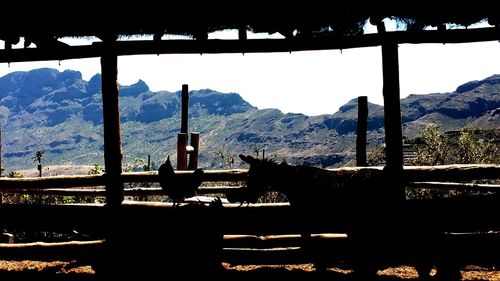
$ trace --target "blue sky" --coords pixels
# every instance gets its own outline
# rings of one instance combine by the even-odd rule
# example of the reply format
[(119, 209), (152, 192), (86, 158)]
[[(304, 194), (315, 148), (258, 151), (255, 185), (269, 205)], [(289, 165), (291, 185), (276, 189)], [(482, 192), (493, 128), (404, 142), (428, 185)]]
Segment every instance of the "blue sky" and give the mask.
[[(331, 114), (348, 101), (361, 95), (367, 95), (370, 102), (382, 104), (382, 78), (381, 51), (379, 47), (357, 49), (279, 53), (256, 54), (172, 55), (125, 56), (119, 57), (119, 83), (126, 85), (134, 83), (139, 79), (144, 80), (153, 91), (165, 90), (170, 91), (180, 90), (182, 84), (188, 84), (191, 90), (209, 88), (224, 92), (236, 92), (253, 105), (259, 108), (277, 108), (285, 112), (303, 113), (308, 115)], [(454, 91), (459, 85), (472, 80), (479, 80), (495, 74), (500, 74), (500, 43), (496, 41), (478, 43), (456, 44), (403, 44), (399, 46), (401, 96), (405, 97), (411, 94), (422, 94)], [(57, 68), (61, 71), (68, 69), (81, 71), (85, 80), (100, 72), (99, 58), (88, 59), (23, 63), (0, 64), (0, 76), (13, 71), (24, 71), (41, 67)], [(210, 35), (222, 38), (234, 36), (234, 33), (221, 33)], [(388, 30), (395, 29), (394, 23), (388, 22)], [(374, 32), (374, 27), (367, 26), (367, 32)], [(79, 44), (76, 40), (71, 44)]]

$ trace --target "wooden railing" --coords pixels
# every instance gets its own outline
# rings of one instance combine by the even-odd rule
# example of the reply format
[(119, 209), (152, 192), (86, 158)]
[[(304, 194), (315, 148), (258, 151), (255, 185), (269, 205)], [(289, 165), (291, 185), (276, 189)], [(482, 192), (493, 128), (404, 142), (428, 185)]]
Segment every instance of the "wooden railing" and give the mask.
[[(309, 242), (320, 246), (311, 254), (331, 260), (340, 259), (352, 254), (346, 234), (352, 226), (351, 220), (354, 214), (345, 211), (348, 207), (348, 202), (333, 207), (331, 212), (312, 217), (302, 218), (286, 204), (254, 204), (250, 205), (228, 204), (221, 210), (171, 208), (171, 203), (135, 202), (124, 202), (119, 210), (104, 208), (104, 204), (60, 205), (0, 205), (0, 222), (5, 225), (29, 229), (42, 229), (56, 231), (63, 229), (77, 229), (82, 232), (105, 233), (113, 226), (139, 223), (140, 226), (154, 225), (175, 218), (182, 222), (186, 220), (206, 220), (216, 222), (225, 235), (224, 243), (223, 260), (236, 264), (297, 263), (310, 262), (310, 255), (304, 254), (303, 241), (297, 234), (307, 232), (316, 233)], [(407, 204), (400, 212), (405, 212), (406, 219), (436, 227), (464, 232), (482, 230), (500, 229), (500, 220), (496, 219), (499, 207), (498, 201), (488, 199), (475, 202), (436, 200), (418, 200)], [(494, 192), (500, 190), (500, 186), (469, 183), (461, 183), (484, 179), (500, 179), (500, 165), (451, 165), (430, 167), (404, 167), (404, 176), (407, 188), (462, 189)], [(106, 175), (89, 175), (85, 176), (61, 176), (37, 178), (0, 178), (0, 192), (14, 192), (64, 195), (105, 196), (103, 187), (108, 179)], [(78, 252), (85, 258), (93, 256), (87, 251), (74, 250), (83, 247), (95, 252), (103, 249), (103, 239), (89, 242), (68, 242), (57, 244), (22, 244), (15, 247), (0, 244), (0, 255), (15, 259), (23, 259), (27, 256), (20, 252), (33, 253), (39, 258), (74, 257), (79, 259)], [(247, 175), (247, 169), (205, 171), (203, 180), (207, 182), (245, 182)], [(123, 173), (119, 178), (124, 183), (158, 183), (158, 172), (142, 172), (138, 173)], [(125, 189), (125, 195), (136, 196), (163, 195), (161, 188), (144, 187)], [(332, 172), (357, 174), (361, 170), (369, 169), (379, 173), (384, 173), (383, 167), (351, 168), (331, 169)], [(201, 187), (199, 194), (212, 193), (221, 194), (238, 187)], [(177, 171), (178, 177), (190, 177), (191, 171)], [(324, 245), (335, 245), (335, 254), (325, 251)], [(453, 236), (455, 242), (458, 238), (470, 241), (468, 236)], [(483, 241), (499, 241), (496, 235)], [(474, 216), (474, 221), (465, 218)], [(320, 233), (341, 233), (333, 235)], [(279, 249), (269, 250), (277, 245)], [(263, 248), (258, 250), (248, 250), (252, 248)]]
[[(455, 188), (496, 189), (497, 186), (452, 184), (456, 182), (489, 179), (500, 179), (500, 165), (482, 165), (470, 164), (466, 165), (424, 166), (404, 166), (404, 178), (410, 187), (419, 186), (429, 188)], [(60, 176), (24, 178), (0, 178), (0, 192), (9, 192), (42, 193), (58, 195), (70, 195), (103, 196), (103, 189), (97, 189), (104, 186), (108, 180), (106, 174), (98, 175)], [(242, 182), (246, 180), (247, 169), (234, 169), (232, 170), (206, 170), (203, 176), (203, 182)], [(157, 183), (159, 180), (157, 172), (134, 172), (132, 173), (124, 173), (119, 177), (123, 183)], [(133, 188), (125, 190), (125, 195), (136, 196), (159, 195), (163, 194), (160, 188)], [(333, 172), (349, 172), (355, 174), (362, 170), (372, 170), (382, 173), (384, 167), (346, 167), (329, 170)], [(199, 194), (223, 193), (228, 189), (224, 187), (202, 187)], [(192, 171), (175, 171), (179, 177), (189, 177)]]

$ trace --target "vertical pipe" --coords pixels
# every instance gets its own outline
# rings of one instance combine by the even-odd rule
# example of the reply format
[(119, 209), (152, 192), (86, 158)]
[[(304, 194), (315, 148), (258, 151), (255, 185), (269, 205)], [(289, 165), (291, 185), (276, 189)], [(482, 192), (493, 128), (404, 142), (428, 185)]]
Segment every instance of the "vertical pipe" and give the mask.
[(177, 170), (186, 170), (187, 168), (187, 154), (186, 150), (187, 142), (187, 134), (183, 133), (179, 133), (178, 135), (177, 148)]
[(190, 152), (189, 157), (189, 164), (188, 169), (190, 170), (194, 170), (198, 168), (198, 164), (199, 146), (199, 136), (200, 136), (198, 132), (192, 132), (191, 135), (190, 145), (193, 147), (193, 151)]
[(368, 104), (366, 96), (359, 96), (358, 99), (358, 114), (357, 127), (356, 150), (356, 166), (367, 166), (366, 146), (367, 140), (367, 131), (368, 109)]
[(188, 129), (188, 110), (189, 100), (188, 85), (183, 83), (182, 87), (181, 108), (181, 133), (185, 133), (187, 137)]
[(119, 92), (117, 78), (118, 78), (117, 61), (117, 56), (114, 49), (115, 39), (111, 36), (107, 36), (103, 41), (104, 47), (101, 59), (102, 89), (103, 115), (104, 139), (104, 152), (105, 174), (107, 179), (106, 186), (106, 201), (108, 205), (115, 206), (120, 205), (124, 198), (123, 189), (123, 183), (121, 183), (120, 176), (122, 172), (122, 160), (123, 158), (122, 151), (119, 106)]

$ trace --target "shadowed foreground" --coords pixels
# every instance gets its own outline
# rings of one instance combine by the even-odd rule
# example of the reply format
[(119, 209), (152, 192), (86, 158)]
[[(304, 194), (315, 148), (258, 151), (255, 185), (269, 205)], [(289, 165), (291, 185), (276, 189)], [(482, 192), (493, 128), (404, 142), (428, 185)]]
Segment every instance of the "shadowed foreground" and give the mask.
[[(294, 265), (256, 266), (231, 266), (228, 264), (223, 264), (223, 270), (215, 275), (221, 280), (257, 280), (261, 279), (272, 280), (354, 280), (353, 271), (336, 268), (329, 268), (324, 271), (316, 271), (312, 264)], [(3, 280), (69, 280), (73, 281), (84, 280), (101, 280), (90, 266), (74, 266), (70, 263), (59, 261), (51, 262), (29, 261), (0, 261), (0, 278)], [(390, 268), (379, 272), (375, 280), (385, 281), (396, 280), (418, 280), (418, 275), (416, 271), (413, 267), (405, 266)], [(500, 280), (500, 271), (488, 268), (470, 266), (462, 269), (462, 280)], [(168, 275), (166, 271), (165, 275), (156, 277), (159, 279), (165, 279)], [(186, 277), (191, 274), (186, 271), (185, 275)], [(437, 278), (431, 278), (431, 280), (437, 280)]]

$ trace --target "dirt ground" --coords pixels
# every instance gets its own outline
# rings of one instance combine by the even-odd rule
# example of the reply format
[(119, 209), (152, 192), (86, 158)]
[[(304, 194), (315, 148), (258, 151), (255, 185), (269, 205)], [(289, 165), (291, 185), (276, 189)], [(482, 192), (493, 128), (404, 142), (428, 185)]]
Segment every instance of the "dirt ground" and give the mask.
[[(352, 280), (352, 271), (336, 268), (327, 268), (326, 271), (319, 272), (315, 270), (313, 264), (289, 265), (261, 266), (250, 265), (240, 266), (233, 266), (223, 263), (223, 279), (232, 280), (248, 280), (251, 278), (260, 278), (282, 280), (307, 280), (311, 281), (318, 280)], [(0, 279), (5, 280), (29, 280), (33, 279), (42, 280), (97, 280), (97, 276), (91, 266), (82, 266), (70, 262), (56, 261), (51, 262), (31, 261), (12, 261), (0, 260)], [(418, 276), (417, 272), (413, 267), (405, 266), (390, 268), (378, 272), (377, 280), (381, 281), (398, 280), (417, 280)], [(461, 270), (462, 280), (500, 280), (500, 271), (493, 268), (486, 268), (474, 266), (468, 266)]]

